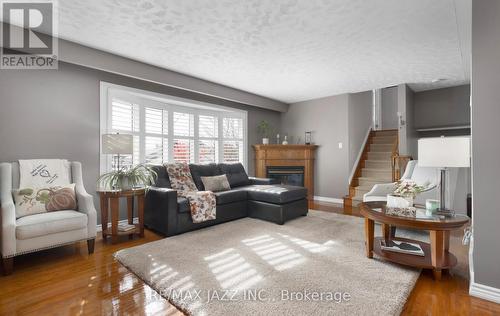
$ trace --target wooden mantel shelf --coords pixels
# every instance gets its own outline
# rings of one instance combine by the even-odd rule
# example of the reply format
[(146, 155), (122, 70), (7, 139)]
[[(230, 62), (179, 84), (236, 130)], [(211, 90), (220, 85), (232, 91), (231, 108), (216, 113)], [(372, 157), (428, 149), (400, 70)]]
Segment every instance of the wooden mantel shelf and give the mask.
[(266, 145), (262, 144), (256, 144), (252, 146), (257, 149), (315, 149), (320, 146), (316, 145), (312, 145), (292, 144), (287, 145), (271, 144)]
[(253, 146), (255, 153), (255, 171), (257, 177), (267, 177), (267, 166), (304, 166), (304, 185), (308, 190), (308, 200), (312, 201), (314, 194), (314, 166), (315, 152), (319, 145), (269, 145), (257, 144)]

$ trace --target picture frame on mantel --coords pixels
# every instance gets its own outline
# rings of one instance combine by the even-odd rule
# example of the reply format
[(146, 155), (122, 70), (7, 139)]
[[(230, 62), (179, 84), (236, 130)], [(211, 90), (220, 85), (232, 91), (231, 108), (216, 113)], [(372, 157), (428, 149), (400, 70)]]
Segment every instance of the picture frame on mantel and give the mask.
[(311, 145), (312, 143), (312, 131), (306, 131), (305, 134), (305, 145)]

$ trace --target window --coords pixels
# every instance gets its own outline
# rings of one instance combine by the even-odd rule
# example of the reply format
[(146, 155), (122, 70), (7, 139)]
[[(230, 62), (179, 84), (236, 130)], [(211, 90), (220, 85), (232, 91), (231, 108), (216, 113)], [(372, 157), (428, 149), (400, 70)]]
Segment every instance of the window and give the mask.
[(199, 148), (198, 153), (199, 163), (208, 163), (215, 162), (219, 161), (218, 156), (219, 156), (218, 125), (218, 117), (211, 115), (200, 115), (198, 118), (198, 144)]
[(228, 162), (239, 162), (243, 154), (243, 131), (242, 120), (238, 118), (227, 118), (226, 116), (223, 120), (223, 161)]
[[(189, 163), (240, 162), (246, 167), (246, 111), (238, 110), (190, 100), (177, 98), (105, 83), (101, 83), (101, 134), (108, 133), (125, 133), (134, 135), (133, 155), (120, 155), (120, 165), (127, 167), (140, 163), (160, 164), (172, 161)], [(113, 168), (117, 158), (110, 155), (101, 155), (101, 172), (105, 172)]]
[(180, 162), (191, 163), (195, 162), (194, 145), (194, 114), (178, 112), (174, 112), (173, 116), (174, 140), (174, 148), (173, 161)]

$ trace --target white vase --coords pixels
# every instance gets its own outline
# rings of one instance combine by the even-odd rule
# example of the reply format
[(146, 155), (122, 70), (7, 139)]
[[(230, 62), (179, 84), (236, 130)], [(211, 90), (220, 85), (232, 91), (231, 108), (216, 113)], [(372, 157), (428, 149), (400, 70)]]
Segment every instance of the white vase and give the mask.
[(412, 196), (403, 196), (403, 197), (408, 203), (409, 207), (413, 207), (414, 203), (414, 197)]
[(413, 198), (410, 198), (388, 194), (387, 197), (387, 207), (396, 208), (407, 208), (413, 206)]
[(267, 145), (269, 144), (269, 138), (263, 138), (262, 140), (262, 144)]

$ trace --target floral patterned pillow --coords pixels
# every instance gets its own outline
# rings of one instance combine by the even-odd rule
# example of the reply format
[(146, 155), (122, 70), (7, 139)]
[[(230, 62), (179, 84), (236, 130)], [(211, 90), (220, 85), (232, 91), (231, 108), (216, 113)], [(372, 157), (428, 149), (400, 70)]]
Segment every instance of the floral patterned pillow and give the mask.
[(71, 184), (64, 187), (36, 188), (26, 188), (13, 190), (13, 195), (16, 207), (16, 218), (18, 218), (29, 215), (53, 211), (64, 210), (72, 210), (76, 209), (75, 184)]

